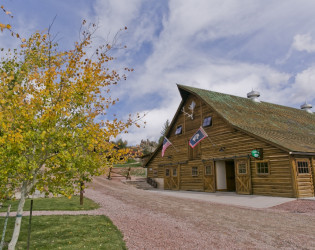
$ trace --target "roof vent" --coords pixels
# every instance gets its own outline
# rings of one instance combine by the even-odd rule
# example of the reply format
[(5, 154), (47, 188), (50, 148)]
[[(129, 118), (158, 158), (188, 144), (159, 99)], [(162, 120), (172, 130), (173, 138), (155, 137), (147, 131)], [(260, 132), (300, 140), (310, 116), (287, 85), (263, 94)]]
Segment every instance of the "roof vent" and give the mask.
[(251, 92), (247, 93), (247, 98), (249, 98), (253, 101), (255, 102), (259, 102), (261, 101), (257, 98), (260, 96), (260, 93), (257, 91), (252, 90)]
[(307, 104), (306, 101), (304, 104), (299, 107), (303, 110), (304, 110), (309, 113), (312, 113), (311, 108), (312, 110), (312, 105), (311, 104)]

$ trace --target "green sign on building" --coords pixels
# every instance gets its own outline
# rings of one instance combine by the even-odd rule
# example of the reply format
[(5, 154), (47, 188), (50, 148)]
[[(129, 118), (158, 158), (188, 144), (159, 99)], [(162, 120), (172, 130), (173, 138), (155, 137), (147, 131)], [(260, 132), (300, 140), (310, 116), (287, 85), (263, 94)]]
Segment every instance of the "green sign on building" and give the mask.
[(260, 152), (259, 151), (255, 149), (256, 150), (252, 150), (251, 153), (251, 155), (256, 158), (259, 158), (260, 156)]

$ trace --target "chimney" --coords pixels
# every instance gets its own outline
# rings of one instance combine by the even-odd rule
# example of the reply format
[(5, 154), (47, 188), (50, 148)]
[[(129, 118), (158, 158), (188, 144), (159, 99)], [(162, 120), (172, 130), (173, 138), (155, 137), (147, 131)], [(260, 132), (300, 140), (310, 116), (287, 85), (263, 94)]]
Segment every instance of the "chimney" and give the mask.
[(260, 103), (259, 102), (261, 101), (257, 98), (260, 96), (260, 93), (257, 91), (252, 90), (251, 92), (247, 93), (247, 98), (251, 99), (252, 101)]
[(306, 101), (304, 104), (300, 106), (301, 109), (306, 111), (307, 112), (312, 114), (314, 112), (311, 111), (312, 107), (312, 105), (311, 104), (307, 104)]

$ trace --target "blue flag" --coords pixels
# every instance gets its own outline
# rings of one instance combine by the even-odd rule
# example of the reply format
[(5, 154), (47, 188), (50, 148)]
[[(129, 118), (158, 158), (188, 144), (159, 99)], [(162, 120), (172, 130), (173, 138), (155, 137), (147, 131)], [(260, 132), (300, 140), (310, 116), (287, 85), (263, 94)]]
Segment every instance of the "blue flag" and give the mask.
[(204, 131), (202, 127), (200, 127), (197, 132), (193, 135), (189, 142), (189, 145), (193, 148), (201, 141), (207, 137), (208, 137), (207, 133)]

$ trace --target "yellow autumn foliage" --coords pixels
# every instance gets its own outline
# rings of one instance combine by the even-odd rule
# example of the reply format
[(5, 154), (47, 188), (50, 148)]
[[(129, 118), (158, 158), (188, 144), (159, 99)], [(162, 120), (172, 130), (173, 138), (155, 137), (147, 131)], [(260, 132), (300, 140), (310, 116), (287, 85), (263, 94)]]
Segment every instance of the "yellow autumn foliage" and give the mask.
[(108, 109), (119, 100), (110, 98), (110, 89), (113, 84), (117, 84), (121, 79), (117, 71), (110, 68), (110, 64), (113, 59), (108, 53), (112, 46), (108, 44), (98, 47), (92, 57), (90, 49), (93, 45), (92, 32), (85, 30), (83, 34), (83, 40), (76, 43), (73, 49), (63, 51), (53, 42), (50, 33), (35, 33), (27, 40), (22, 39), (22, 43), (19, 49), (8, 52), (8, 56), (0, 62), (0, 199), (12, 196), (16, 190), (25, 186), (27, 191), (25, 195), (29, 194), (36, 189), (56, 194), (71, 195), (77, 190), (79, 181), (90, 181), (92, 176), (101, 174), (104, 169), (119, 161), (123, 161), (127, 151), (123, 149), (118, 150), (111, 141), (133, 124), (132, 118), (126, 121), (107, 119), (105, 115)]

